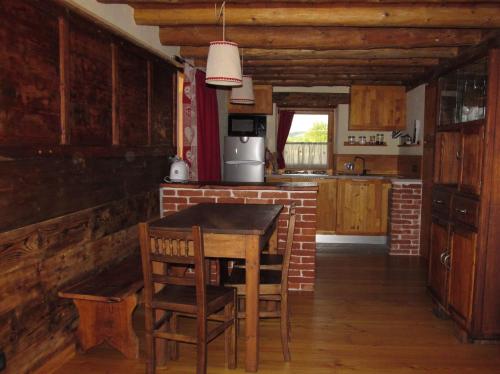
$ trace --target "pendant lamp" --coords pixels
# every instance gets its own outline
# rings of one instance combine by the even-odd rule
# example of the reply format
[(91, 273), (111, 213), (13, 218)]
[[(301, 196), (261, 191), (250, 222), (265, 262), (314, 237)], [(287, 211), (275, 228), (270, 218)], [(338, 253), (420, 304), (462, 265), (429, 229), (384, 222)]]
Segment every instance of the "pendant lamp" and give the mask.
[(219, 15), (219, 19), (221, 14), (223, 19), (223, 41), (213, 41), (210, 44), (207, 60), (206, 75), (206, 84), (224, 86), (241, 86), (243, 82), (238, 47), (236, 43), (230, 42), (225, 40), (225, 15), (224, 11), (225, 7), (225, 2), (223, 2)]
[(247, 75), (243, 75), (243, 83), (241, 87), (232, 87), (230, 102), (236, 104), (248, 104), (250, 105), (255, 103), (255, 98), (253, 88), (253, 82), (252, 77)]

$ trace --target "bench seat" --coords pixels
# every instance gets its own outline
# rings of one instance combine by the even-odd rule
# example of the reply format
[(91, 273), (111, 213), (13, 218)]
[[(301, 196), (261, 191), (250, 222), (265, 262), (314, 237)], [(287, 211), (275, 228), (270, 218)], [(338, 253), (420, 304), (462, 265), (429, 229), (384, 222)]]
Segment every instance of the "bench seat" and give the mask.
[(137, 293), (143, 288), (143, 281), (141, 259), (138, 251), (118, 263), (95, 275), (89, 277), (59, 292), (59, 297), (72, 299), (78, 310), (80, 318), (77, 334), (80, 346), (85, 351), (106, 341), (121, 352), (128, 358), (137, 359), (139, 355), (139, 349), (138, 340), (132, 325), (132, 315), (137, 305)]

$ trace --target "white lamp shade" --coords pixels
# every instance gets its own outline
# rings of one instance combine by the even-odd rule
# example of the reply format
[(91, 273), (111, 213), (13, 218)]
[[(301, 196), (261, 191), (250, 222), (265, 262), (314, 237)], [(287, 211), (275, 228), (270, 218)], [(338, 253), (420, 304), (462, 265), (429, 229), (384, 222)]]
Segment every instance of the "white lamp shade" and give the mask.
[(229, 41), (214, 41), (210, 43), (207, 61), (206, 76), (206, 83), (208, 84), (224, 86), (242, 86), (242, 76), (239, 53), (237, 44)]
[(238, 87), (233, 87), (231, 93), (231, 100), (230, 98), (231, 103), (240, 104), (255, 104), (255, 98), (253, 88), (253, 81), (251, 77), (247, 75), (243, 75), (243, 82), (242, 86)]

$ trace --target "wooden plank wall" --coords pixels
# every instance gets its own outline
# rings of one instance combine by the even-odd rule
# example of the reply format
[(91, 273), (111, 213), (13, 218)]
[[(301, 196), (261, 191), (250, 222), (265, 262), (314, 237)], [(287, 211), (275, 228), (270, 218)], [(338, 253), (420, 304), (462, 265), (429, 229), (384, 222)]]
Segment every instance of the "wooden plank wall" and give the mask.
[(167, 62), (89, 20), (51, 1), (31, 0), (1, 0), (0, 6), (0, 347), (7, 355), (7, 374), (32, 372), (73, 344), (78, 315), (71, 302), (56, 297), (62, 287), (109, 265), (133, 251), (138, 245), (136, 223), (159, 216), (158, 184), (167, 172), (167, 157), (174, 153), (173, 128), (175, 121), (175, 68)]

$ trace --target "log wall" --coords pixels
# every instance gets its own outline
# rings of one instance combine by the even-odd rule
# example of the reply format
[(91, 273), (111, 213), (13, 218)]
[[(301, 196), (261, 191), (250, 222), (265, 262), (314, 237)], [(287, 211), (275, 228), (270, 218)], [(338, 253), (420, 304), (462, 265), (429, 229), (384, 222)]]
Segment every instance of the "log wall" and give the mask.
[(167, 172), (167, 157), (174, 153), (173, 131), (175, 120), (176, 71), (172, 65), (102, 26), (51, 1), (31, 0), (2, 0), (0, 5), (0, 350), (6, 352), (8, 373), (24, 373), (37, 371), (49, 361), (75, 343), (74, 330), (78, 322), (78, 315), (71, 301), (58, 298), (56, 293), (63, 287), (116, 262), (138, 247), (137, 222), (159, 216), (158, 184)]

